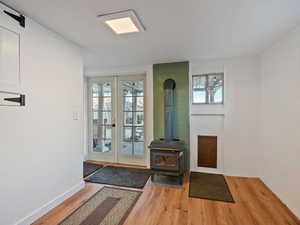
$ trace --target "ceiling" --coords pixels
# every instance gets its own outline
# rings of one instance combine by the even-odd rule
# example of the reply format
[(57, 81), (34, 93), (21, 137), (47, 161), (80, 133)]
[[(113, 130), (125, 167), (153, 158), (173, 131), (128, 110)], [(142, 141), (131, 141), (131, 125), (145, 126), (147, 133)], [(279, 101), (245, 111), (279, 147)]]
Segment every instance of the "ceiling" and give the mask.
[[(86, 68), (105, 68), (130, 65), (136, 65), (183, 60), (192, 60), (229, 57), (256, 54), (280, 38), (284, 34), (300, 23), (300, 0), (159, 0), (69, 0), (65, 1), (57, 0), (28, 0), (24, 1), (16, 0), (5, 0), (4, 2), (18, 9), (26, 15), (34, 19), (43, 25), (59, 33), (68, 39), (80, 45), (83, 49), (85, 64)], [(97, 19), (96, 15), (125, 9), (135, 9), (146, 28), (146, 32), (123, 35), (115, 35)]]

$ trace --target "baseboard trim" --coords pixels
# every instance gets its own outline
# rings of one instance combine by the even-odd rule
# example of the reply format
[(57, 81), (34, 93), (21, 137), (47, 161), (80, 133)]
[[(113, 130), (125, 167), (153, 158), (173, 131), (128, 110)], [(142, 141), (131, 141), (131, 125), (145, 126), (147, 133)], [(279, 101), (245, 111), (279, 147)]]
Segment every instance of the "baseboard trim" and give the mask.
[(42, 206), (23, 218), (14, 224), (17, 225), (28, 225), (32, 223), (39, 218), (44, 215), (52, 209), (56, 207), (64, 201), (69, 198), (76, 193), (86, 186), (83, 180), (81, 182), (75, 185), (67, 191), (61, 194), (52, 200)]

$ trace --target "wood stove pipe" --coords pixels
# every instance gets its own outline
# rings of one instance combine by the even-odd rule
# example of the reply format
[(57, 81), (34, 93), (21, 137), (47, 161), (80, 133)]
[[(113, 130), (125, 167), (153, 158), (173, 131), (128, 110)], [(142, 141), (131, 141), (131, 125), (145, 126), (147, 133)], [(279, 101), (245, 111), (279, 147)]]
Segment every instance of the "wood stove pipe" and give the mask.
[(168, 79), (166, 80), (165, 80), (163, 85), (164, 89), (164, 131), (165, 139), (166, 141), (170, 141), (174, 139), (173, 134), (174, 110), (174, 90), (176, 86), (176, 82), (172, 79)]

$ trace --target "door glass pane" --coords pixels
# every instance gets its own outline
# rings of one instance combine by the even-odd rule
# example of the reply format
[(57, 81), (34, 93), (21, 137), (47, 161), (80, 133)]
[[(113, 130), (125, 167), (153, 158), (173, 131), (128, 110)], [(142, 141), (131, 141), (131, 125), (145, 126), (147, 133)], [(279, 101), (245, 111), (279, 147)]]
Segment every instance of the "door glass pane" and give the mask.
[(133, 154), (133, 146), (132, 142), (122, 142), (121, 145), (121, 154), (124, 156), (132, 156)]
[(136, 111), (143, 111), (144, 109), (144, 97), (135, 97), (136, 99)]
[(134, 141), (139, 142), (143, 142), (144, 140), (144, 127), (135, 127), (135, 132), (134, 132), (135, 134)]
[(92, 129), (93, 135), (93, 151), (103, 153), (112, 151), (112, 125), (111, 127), (112, 121), (112, 98), (111, 100), (112, 94), (112, 87), (110, 82), (103, 83), (96, 83), (92, 84), (92, 111), (93, 125)]
[(124, 127), (123, 130), (123, 141), (126, 142), (131, 142), (133, 137), (132, 132), (132, 127)]
[(112, 145), (112, 141), (110, 140), (94, 139), (93, 143), (94, 147), (93, 145), (94, 152), (104, 153), (105, 152), (110, 152), (112, 151), (111, 147)]
[(101, 126), (102, 137), (100, 138), (105, 139), (111, 139), (112, 137), (112, 127), (106, 126)]
[(132, 111), (132, 109), (133, 97), (126, 97), (122, 98), (124, 99), (123, 106), (124, 104), (124, 111)]
[(144, 124), (144, 112), (135, 112), (133, 113), (134, 119), (134, 126), (143, 126)]
[(144, 155), (144, 109), (144, 81), (121, 81), (120, 84), (121, 84), (122, 92), (123, 96), (120, 96), (123, 98), (122, 105), (123, 125), (122, 132), (121, 147), (120, 151), (122, 156), (129, 157), (143, 157)]
[(144, 82), (142, 81), (136, 81), (138, 82), (133, 82), (133, 90), (134, 96), (144, 96)]
[(123, 96), (144, 96), (144, 82), (142, 81), (122, 81), (123, 91)]
[(142, 142), (134, 142), (134, 147), (133, 145), (134, 151), (134, 155), (142, 157), (144, 154), (144, 143)]
[(111, 97), (112, 92), (111, 89), (112, 91), (111, 87), (111, 83), (104, 83), (103, 85), (103, 89), (102, 96), (105, 97), (109, 97), (107, 96)]
[(105, 111), (99, 112), (95, 111), (93, 112), (94, 118), (94, 123), (98, 123), (96, 124), (100, 126), (103, 125), (110, 125), (112, 124), (111, 119), (112, 116), (110, 111)]
[(111, 109), (111, 97), (93, 97), (93, 110), (108, 111), (112, 110)]
[(95, 125), (93, 131), (94, 131), (94, 135), (98, 138), (102, 139), (100, 140), (105, 140), (113, 138), (112, 137), (112, 127), (108, 126), (101, 126)]
[(132, 82), (124, 81), (122, 83), (123, 92), (123, 96), (133, 96), (133, 93)]
[(125, 112), (123, 113), (124, 117), (124, 126), (132, 126), (133, 122), (133, 112)]

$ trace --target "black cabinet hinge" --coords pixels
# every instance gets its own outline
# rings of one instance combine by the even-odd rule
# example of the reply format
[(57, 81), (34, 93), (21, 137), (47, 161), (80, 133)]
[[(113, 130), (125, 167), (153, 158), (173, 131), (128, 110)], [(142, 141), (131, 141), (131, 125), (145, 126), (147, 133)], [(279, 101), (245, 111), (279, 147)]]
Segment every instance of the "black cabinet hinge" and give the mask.
[(3, 12), (8, 15), (12, 18), (19, 22), (19, 24), (20, 26), (25, 28), (25, 16), (21, 14), (19, 16), (9, 12), (5, 10)]

